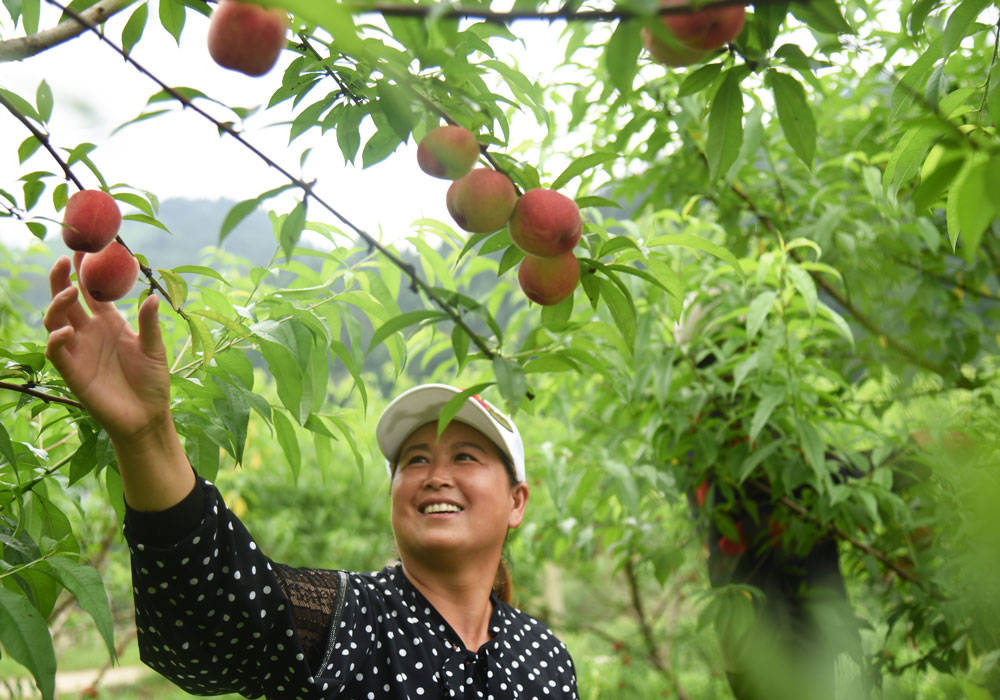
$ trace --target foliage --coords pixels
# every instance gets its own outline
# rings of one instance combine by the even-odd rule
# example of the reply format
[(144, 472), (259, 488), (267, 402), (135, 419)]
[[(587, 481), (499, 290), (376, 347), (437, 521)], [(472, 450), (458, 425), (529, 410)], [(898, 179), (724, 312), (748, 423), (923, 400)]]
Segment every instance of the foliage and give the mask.
[[(826, 538), (838, 543), (864, 648), (855, 676), (870, 673), (884, 698), (919, 683), (982, 697), (1000, 692), (996, 549), (987, 545), (996, 529), (998, 433), (996, 355), (1000, 332), (997, 16), (985, 0), (780, 0), (755, 4), (741, 37), (701, 65), (667, 71), (641, 55), (640, 28), (654, 24), (653, 3), (569, 5), (562, 11), (564, 62), (546, 83), (532, 81), (505, 49), (517, 37), (511, 17), (475, 1), (455, 10), (427, 4), (392, 8), (276, 0), (296, 17), (281, 86), (260, 100), (265, 111), (287, 110), (290, 150), (304, 133), (333, 133), (347, 163), (368, 168), (446, 120), (476, 132), (490, 165), (509, 174), (521, 191), (544, 185), (572, 194), (585, 212), (581, 287), (568, 301), (539, 310), (522, 299), (513, 276), (521, 255), (505, 232), (460, 236), (446, 222), (420, 220), (405, 241), (384, 243), (352, 223), (349, 203), (331, 202), (254, 146), (241, 127), (253, 109), (220, 104), (194, 86), (156, 84), (133, 129), (184, 109), (253, 152), (285, 181), (230, 208), (217, 235), (221, 242), (254, 211), (267, 210), (272, 243), (265, 265), (219, 253), (170, 266), (143, 256), (148, 288), (170, 301), (163, 325), (172, 372), (173, 412), (194, 468), (221, 483), (252, 525), (274, 533), (274, 551), (302, 563), (372, 568), (391, 555), (371, 421), (391, 393), (428, 378), (483, 389), (519, 415), (530, 453), (533, 516), (509, 544), (526, 606), (567, 631), (580, 664), (583, 697), (722, 694), (729, 648), (715, 646), (708, 629), (736, 638), (753, 628), (753, 590), (709, 586), (699, 541), (706, 530), (739, 541), (743, 524), (778, 523), (777, 547), (804, 554)], [(114, 654), (108, 587), (93, 559), (92, 497), (122, 513), (121, 483), (107, 437), (75, 403), (45, 358), (38, 310), (24, 305), (24, 272), (10, 255), (0, 270), (0, 387), (0, 643), (51, 698), (56, 665), (48, 619), (67, 594), (77, 600)], [(61, 100), (41, 79), (33, 95), (0, 90), (9, 128), (24, 128), (17, 177), (0, 182), (0, 213), (50, 242), (71, 186), (105, 186), (129, 210), (128, 219), (162, 231), (159, 197), (101, 170), (99, 144), (65, 142), (47, 127)], [(148, 32), (165, 30), (177, 39), (212, 8), (201, 0), (123, 3), (101, 40), (138, 70), (157, 74), (131, 57)], [(39, 30), (41, 0), (7, 2), (0, 46)], [(329, 526), (316, 542), (287, 524), (288, 513), (307, 508)], [(694, 511), (687, 500), (706, 479), (713, 485), (709, 507)], [(538, 15), (549, 8), (518, 2), (514, 13)], [(625, 656), (641, 670), (610, 672)]]

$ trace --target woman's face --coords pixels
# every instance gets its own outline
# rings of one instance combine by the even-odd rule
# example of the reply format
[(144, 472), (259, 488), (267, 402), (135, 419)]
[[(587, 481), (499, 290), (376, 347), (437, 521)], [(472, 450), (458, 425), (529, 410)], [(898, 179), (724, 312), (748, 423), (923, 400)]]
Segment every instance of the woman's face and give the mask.
[(520, 525), (528, 495), (528, 487), (523, 483), (512, 486), (508, 472), (495, 445), (477, 429), (453, 420), (438, 438), (436, 422), (426, 424), (412, 433), (403, 444), (397, 459), (391, 486), (392, 524), (400, 554), (434, 559), (444, 556), (499, 556), (508, 529)]

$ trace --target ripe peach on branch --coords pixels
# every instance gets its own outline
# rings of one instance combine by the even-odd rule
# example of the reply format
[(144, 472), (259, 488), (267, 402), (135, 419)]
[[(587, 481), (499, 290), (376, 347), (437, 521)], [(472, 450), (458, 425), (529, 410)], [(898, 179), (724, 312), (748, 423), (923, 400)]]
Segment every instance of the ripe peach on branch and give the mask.
[(450, 214), (458, 225), (464, 230), (475, 233), (489, 233), (502, 228), (509, 220), (517, 199), (517, 194), (512, 182), (506, 175), (490, 168), (477, 168), (451, 184), (446, 195), (446, 205)]
[(285, 44), (285, 35), (288, 23), (286, 13), (279, 8), (266, 8), (240, 0), (220, 0), (211, 16), (207, 39), (208, 49), (211, 56), (220, 66), (252, 76), (261, 76), (272, 68)]
[(445, 125), (434, 129), (427, 133), (418, 145), (417, 158), (419, 167), (427, 174), (442, 179), (455, 180), (468, 174), (474, 166), (480, 154), (479, 145), (473, 133), (461, 126), (453, 125)]
[(546, 258), (527, 254), (520, 264), (518, 271), (518, 283), (525, 295), (531, 300), (541, 305), (552, 305), (557, 304), (572, 294), (580, 280), (580, 264), (572, 251)]
[(93, 253), (101, 250), (116, 238), (121, 223), (122, 217), (119, 207), (111, 195), (101, 190), (88, 190), (77, 191), (67, 201), (64, 213), (62, 235), (64, 242), (70, 249), (82, 252)]
[(582, 221), (578, 206), (573, 200), (551, 189), (537, 188), (528, 191), (518, 199), (511, 217), (509, 228), (512, 240), (521, 250), (530, 255), (545, 257), (558, 256), (572, 250), (580, 239), (582, 232)]
[(130, 292), (138, 279), (139, 269), (139, 262), (126, 247), (115, 240), (99, 252), (85, 254), (80, 264), (79, 272), (80, 282), (84, 289), (97, 301), (115, 301), (124, 297)]

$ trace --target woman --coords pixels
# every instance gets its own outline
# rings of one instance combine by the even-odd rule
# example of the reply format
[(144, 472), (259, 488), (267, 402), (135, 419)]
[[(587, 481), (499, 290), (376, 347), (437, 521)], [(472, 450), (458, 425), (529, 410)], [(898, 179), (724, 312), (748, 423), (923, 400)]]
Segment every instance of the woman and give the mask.
[[(574, 664), (562, 643), (540, 622), (508, 605), (494, 590), (506, 531), (520, 524), (528, 497), (520, 435), (509, 419), (481, 399), (469, 400), (439, 437), (436, 423), (442, 407), (459, 390), (441, 385), (423, 385), (396, 398), (381, 416), (376, 433), (391, 476), (392, 523), (401, 561), (371, 574), (288, 567), (269, 560), (224, 503), (214, 486), (196, 475), (186, 458), (169, 412), (169, 376), (157, 313), (158, 300), (151, 296), (141, 304), (137, 335), (112, 304), (98, 302), (71, 284), (71, 261), (62, 257), (52, 268), (50, 279), (53, 299), (43, 322), (50, 333), (47, 355), (75, 395), (109, 435), (118, 459), (127, 507), (125, 534), (130, 546), (140, 652), (145, 663), (196, 695), (238, 692), (248, 697), (291, 698), (577, 698)], [(81, 293), (91, 313), (79, 302)]]

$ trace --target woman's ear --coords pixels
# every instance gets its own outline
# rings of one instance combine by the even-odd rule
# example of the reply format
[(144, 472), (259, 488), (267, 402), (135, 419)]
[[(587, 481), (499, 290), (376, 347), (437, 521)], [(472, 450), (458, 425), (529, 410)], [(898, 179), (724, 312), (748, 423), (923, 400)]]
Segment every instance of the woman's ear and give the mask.
[(525, 507), (530, 494), (530, 490), (526, 483), (521, 482), (512, 487), (511, 492), (511, 498), (512, 506), (508, 522), (509, 528), (515, 528), (519, 526), (523, 519)]

